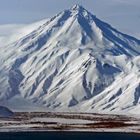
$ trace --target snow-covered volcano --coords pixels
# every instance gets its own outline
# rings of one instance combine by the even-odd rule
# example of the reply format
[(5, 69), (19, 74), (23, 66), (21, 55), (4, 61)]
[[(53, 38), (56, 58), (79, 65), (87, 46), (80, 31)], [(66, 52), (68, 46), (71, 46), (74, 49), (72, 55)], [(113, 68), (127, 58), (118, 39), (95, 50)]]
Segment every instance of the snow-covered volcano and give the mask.
[(140, 50), (140, 40), (122, 33), (118, 31), (106, 23), (100, 20), (81, 6), (75, 4), (75, 6), (58, 14), (41, 26), (40, 26), (31, 33), (10, 45), (1, 47), (0, 56), (0, 100), (9, 100), (16, 95), (19, 94), (26, 99), (30, 100), (35, 103), (45, 106), (53, 110), (62, 111), (75, 111), (75, 110), (87, 112), (96, 112), (125, 111), (136, 112), (140, 107), (139, 103), (140, 93), (140, 56), (139, 58)]

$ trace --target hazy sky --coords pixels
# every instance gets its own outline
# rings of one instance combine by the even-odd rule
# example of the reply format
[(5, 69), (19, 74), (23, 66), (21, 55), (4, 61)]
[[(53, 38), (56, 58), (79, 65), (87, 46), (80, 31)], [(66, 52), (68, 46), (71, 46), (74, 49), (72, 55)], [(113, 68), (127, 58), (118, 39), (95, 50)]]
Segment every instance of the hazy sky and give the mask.
[(65, 9), (67, 9), (72, 6), (72, 5), (77, 4), (83, 5), (86, 9), (90, 11), (99, 18), (111, 24), (111, 25), (124, 32), (140, 37), (140, 27), (139, 29), (140, 23), (140, 0), (0, 0), (0, 24), (23, 23), (29, 23), (40, 20), (46, 18), (48, 18), (52, 16)]

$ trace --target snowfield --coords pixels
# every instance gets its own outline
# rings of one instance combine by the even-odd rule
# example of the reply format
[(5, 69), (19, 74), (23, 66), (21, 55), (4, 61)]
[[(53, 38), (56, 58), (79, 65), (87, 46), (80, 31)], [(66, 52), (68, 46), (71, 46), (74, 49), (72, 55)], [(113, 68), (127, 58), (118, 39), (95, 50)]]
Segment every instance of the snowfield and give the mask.
[[(140, 108), (140, 62), (140, 40), (122, 33), (118, 31), (108, 24), (102, 21), (82, 7), (78, 5), (76, 5), (71, 8), (60, 13), (40, 25), (30, 33), (8, 45), (0, 47), (1, 51), (0, 52), (0, 102), (4, 102), (10, 105), (10, 101), (17, 96), (21, 96), (21, 98), (39, 106), (42, 106), (44, 110), (67, 112), (75, 111), (82, 112), (111, 113), (136, 114), (140, 114), (139, 110)], [(20, 101), (16, 103), (20, 106)], [(12, 107), (16, 109), (16, 105)]]

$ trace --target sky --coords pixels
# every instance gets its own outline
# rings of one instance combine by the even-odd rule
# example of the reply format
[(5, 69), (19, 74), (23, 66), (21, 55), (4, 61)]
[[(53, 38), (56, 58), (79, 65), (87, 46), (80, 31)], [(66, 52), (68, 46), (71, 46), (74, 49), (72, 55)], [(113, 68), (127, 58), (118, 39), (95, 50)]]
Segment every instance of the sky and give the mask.
[(91, 12), (99, 18), (104, 21), (109, 23), (110, 24), (114, 27), (123, 32), (134, 36), (138, 38), (140, 38), (140, 27), (139, 29), (140, 23), (140, 0), (0, 0), (0, 25), (5, 24), (25, 24), (30, 23), (41, 20), (45, 18), (49, 18), (62, 11), (69, 8), (75, 4), (79, 4), (86, 8), (87, 10)]

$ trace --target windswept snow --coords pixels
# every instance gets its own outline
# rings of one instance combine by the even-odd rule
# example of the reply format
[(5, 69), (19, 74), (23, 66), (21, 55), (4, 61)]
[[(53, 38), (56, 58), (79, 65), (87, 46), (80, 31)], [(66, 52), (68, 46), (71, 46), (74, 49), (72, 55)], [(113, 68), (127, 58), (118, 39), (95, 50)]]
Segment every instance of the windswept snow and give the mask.
[(14, 24), (0, 25), (0, 47), (3, 46), (7, 45), (16, 41), (22, 37), (23, 37), (30, 33), (40, 26), (48, 20), (49, 19), (44, 19), (46, 20), (41, 20), (41, 21), (30, 24)]
[(100, 112), (98, 113), (107, 112), (117, 112), (115, 111), (131, 113), (135, 108), (139, 108), (139, 101), (140, 97), (139, 93), (140, 85), (139, 70), (140, 66), (139, 62), (140, 46), (140, 40), (122, 33), (117, 30), (90, 13), (86, 9), (76, 4), (75, 6), (58, 14), (46, 22), (29, 34), (9, 45), (1, 48), (0, 57), (0, 100), (9, 100), (16, 95), (21, 95), (22, 97), (52, 110), (67, 111)]

